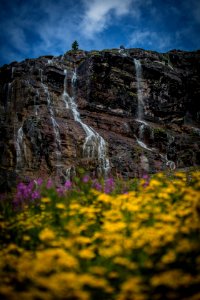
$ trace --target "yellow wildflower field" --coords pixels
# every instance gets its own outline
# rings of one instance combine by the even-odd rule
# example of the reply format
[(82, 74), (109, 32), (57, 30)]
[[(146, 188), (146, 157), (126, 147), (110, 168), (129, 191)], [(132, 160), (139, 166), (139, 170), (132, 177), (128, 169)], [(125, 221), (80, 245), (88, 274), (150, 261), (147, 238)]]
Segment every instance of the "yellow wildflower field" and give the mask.
[(183, 172), (175, 173), (172, 179), (163, 174), (156, 174), (146, 185), (142, 179), (136, 189), (123, 194), (117, 193), (106, 194), (93, 189), (81, 191), (75, 194), (66, 194), (56, 197), (52, 190), (48, 192), (36, 203), (27, 204), (21, 209), (8, 216), (1, 213), (0, 218), (1, 231), (0, 236), (0, 299), (15, 300), (51, 300), (55, 299), (70, 300), (162, 300), (166, 299), (195, 300), (200, 299), (200, 172), (196, 171), (188, 175)]

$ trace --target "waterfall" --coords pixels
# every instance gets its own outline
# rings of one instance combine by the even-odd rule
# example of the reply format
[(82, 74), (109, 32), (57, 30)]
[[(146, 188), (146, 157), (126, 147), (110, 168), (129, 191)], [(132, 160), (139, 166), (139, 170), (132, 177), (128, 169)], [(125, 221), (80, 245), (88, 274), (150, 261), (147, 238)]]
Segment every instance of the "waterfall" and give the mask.
[(155, 150), (153, 149), (148, 147), (145, 143), (140, 140), (136, 138), (137, 142), (140, 146), (146, 150), (148, 150), (152, 152)]
[(12, 94), (12, 88), (13, 90), (12, 86), (12, 82), (9, 82), (7, 86), (6, 100), (5, 107), (7, 108), (9, 105), (10, 100), (11, 102)]
[(64, 102), (67, 109), (69, 108), (69, 104), (67, 100), (69, 97), (68, 93), (67, 92), (67, 70), (64, 70), (65, 77), (64, 78), (64, 90), (62, 96), (62, 98)]
[(59, 176), (59, 172), (61, 165), (60, 166), (61, 159), (61, 141), (59, 127), (58, 123), (57, 123), (55, 118), (50, 95), (49, 90), (47, 85), (43, 83), (43, 70), (40, 69), (41, 84), (46, 95), (47, 103), (47, 105), (51, 120), (53, 127), (54, 135), (56, 146), (56, 154), (57, 163), (56, 165), (57, 169), (57, 173)]
[(55, 119), (55, 118), (52, 106), (50, 95), (48, 88), (48, 86), (43, 83), (42, 82), (42, 86), (45, 92), (47, 99), (47, 104), (50, 115), (50, 116), (52, 123), (55, 137), (56, 143), (58, 147), (59, 152), (61, 148), (61, 143), (59, 130), (59, 126)]
[(139, 137), (137, 138), (136, 139), (139, 145), (146, 150), (153, 151), (155, 150), (150, 148), (141, 140), (143, 139), (144, 131), (145, 126), (148, 126), (148, 124), (143, 120), (144, 116), (144, 112), (143, 114), (144, 108), (143, 96), (142, 79), (142, 67), (140, 61), (134, 58), (134, 62), (136, 73), (137, 94), (138, 101), (137, 104), (137, 120), (139, 123)]
[(39, 92), (37, 88), (36, 93), (36, 95), (34, 97), (34, 106), (35, 116), (38, 116), (38, 110), (39, 108), (37, 104), (36, 105), (36, 100), (39, 99)]
[(70, 180), (71, 175), (71, 171), (72, 167), (70, 167), (66, 169), (66, 179), (69, 180)]
[(18, 169), (22, 168), (23, 156), (23, 139), (24, 135), (22, 127), (20, 127), (17, 132), (16, 145), (16, 170), (20, 170)]
[(71, 78), (72, 88), (72, 96), (69, 95), (67, 91), (67, 70), (64, 70), (65, 77), (64, 80), (64, 88), (63, 97), (62, 97), (65, 103), (66, 108), (71, 110), (75, 121), (79, 123), (82, 127), (85, 132), (86, 135), (85, 140), (83, 147), (83, 155), (88, 158), (92, 158), (94, 159), (97, 155), (99, 166), (99, 170), (100, 174), (107, 175), (110, 169), (110, 165), (109, 160), (107, 157), (107, 149), (105, 140), (93, 129), (89, 126), (82, 122), (75, 99), (75, 92), (77, 76), (76, 68)]
[(12, 72), (11, 70), (12, 73), (11, 78), (14, 78), (15, 67), (12, 67)]
[(175, 162), (167, 159), (167, 154), (166, 156), (166, 166), (169, 166), (170, 170), (175, 170), (176, 168), (176, 164), (174, 163)]
[(137, 96), (138, 100), (137, 113), (138, 120), (143, 120), (144, 116), (144, 107), (143, 96), (142, 79), (142, 67), (140, 61), (136, 59), (134, 59), (134, 63), (136, 72), (136, 76), (137, 90)]
[[(140, 60), (138, 60), (134, 58), (134, 62), (136, 73), (137, 94), (138, 101), (137, 108), (137, 120), (139, 124), (139, 135), (138, 139), (136, 136), (137, 143), (144, 149), (155, 153), (159, 151), (154, 148), (151, 148), (146, 145), (143, 140), (144, 136), (144, 132), (145, 126), (151, 127), (144, 120), (144, 105), (143, 96), (142, 77), (142, 66)], [(166, 166), (167, 166), (172, 170), (174, 170), (176, 167), (175, 163), (167, 158), (167, 155), (163, 155), (160, 153), (159, 152), (160, 157), (165, 160)], [(152, 133), (150, 134), (153, 134), (153, 130)]]
[(40, 69), (39, 70), (40, 80), (42, 84), (43, 82), (43, 71), (44, 70)]
[(167, 165), (170, 169), (171, 170), (175, 170), (176, 169), (176, 165), (175, 162), (174, 162), (170, 160), (168, 160), (167, 155), (168, 154), (164, 155), (160, 154), (160, 157), (163, 158), (166, 164), (166, 167)]
[(192, 131), (198, 135), (200, 135), (200, 128), (196, 127), (191, 127)]
[(118, 52), (122, 57), (127, 57), (128, 56), (125, 49), (119, 49)]

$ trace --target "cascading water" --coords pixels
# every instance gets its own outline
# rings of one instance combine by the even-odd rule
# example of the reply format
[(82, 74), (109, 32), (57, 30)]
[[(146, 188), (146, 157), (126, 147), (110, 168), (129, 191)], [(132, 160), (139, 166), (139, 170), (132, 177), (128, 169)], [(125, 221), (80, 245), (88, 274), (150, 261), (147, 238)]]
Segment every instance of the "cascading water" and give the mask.
[(5, 107), (6, 109), (8, 107), (10, 102), (11, 102), (12, 94), (13, 87), (12, 86), (12, 82), (7, 83), (9, 84), (5, 84), (5, 89), (7, 90), (6, 94), (6, 98)]
[(20, 127), (17, 132), (16, 145), (16, 170), (20, 170), (18, 169), (22, 168), (23, 158), (23, 139), (24, 135), (22, 127)]
[(52, 123), (53, 127), (54, 134), (56, 146), (56, 153), (57, 165), (56, 163), (57, 171), (57, 175), (59, 176), (61, 164), (61, 140), (60, 136), (59, 127), (58, 123), (57, 123), (55, 118), (50, 95), (47, 85), (43, 83), (43, 70), (40, 69), (41, 84), (43, 88), (46, 95), (48, 109)]
[[(144, 105), (143, 96), (142, 77), (142, 66), (140, 61), (136, 59), (134, 59), (134, 63), (136, 72), (137, 94), (138, 101), (137, 112), (137, 120), (139, 124), (139, 138), (136, 137), (137, 142), (140, 146), (146, 150), (153, 152), (154, 152), (158, 151), (154, 148), (151, 148), (146, 145), (142, 140), (143, 140), (145, 126), (151, 127), (143, 120), (144, 118)], [(165, 160), (166, 166), (167, 166), (172, 170), (174, 170), (176, 167), (175, 163), (167, 158), (167, 155), (162, 155), (164, 154), (159, 153), (160, 157)]]
[(38, 106), (36, 103), (37, 99), (39, 99), (39, 92), (37, 88), (36, 93), (36, 95), (34, 97), (34, 106), (35, 116), (38, 116), (39, 107)]
[(128, 56), (125, 49), (119, 49), (118, 52), (122, 57), (127, 57)]
[(67, 109), (69, 108), (69, 103), (68, 103), (69, 101), (68, 100), (69, 96), (67, 92), (67, 70), (64, 70), (65, 77), (64, 78), (64, 90), (62, 96), (62, 98), (64, 102)]
[(144, 116), (144, 104), (143, 97), (142, 78), (142, 69), (141, 62), (138, 60), (134, 58), (134, 62), (136, 73), (137, 94), (138, 101), (137, 110), (137, 120), (139, 123), (139, 137), (137, 138), (136, 139), (139, 145), (146, 150), (152, 151), (154, 150), (150, 148), (142, 141), (143, 137), (144, 127), (149, 125), (143, 120)]
[(174, 161), (169, 160), (168, 161), (167, 154), (164, 155), (160, 154), (160, 157), (163, 158), (166, 164), (166, 167), (167, 165), (170, 169), (171, 170), (175, 170), (176, 169), (176, 165)]
[(12, 77), (10, 78), (14, 78), (15, 67), (12, 67)]
[(196, 127), (191, 127), (192, 131), (198, 135), (200, 135), (200, 128)]
[(43, 71), (44, 70), (40, 69), (39, 70), (40, 80), (42, 84), (43, 82)]
[(70, 167), (66, 169), (66, 179), (69, 180), (70, 180), (71, 172), (72, 167)]
[(143, 120), (144, 116), (144, 111), (143, 113), (144, 107), (143, 97), (142, 80), (142, 67), (140, 61), (136, 59), (134, 59), (134, 62), (136, 73), (137, 92), (138, 103), (137, 112), (137, 117), (139, 121)]
[(75, 89), (77, 77), (76, 69), (73, 73), (72, 78), (71, 76), (72, 88), (72, 96), (69, 95), (67, 91), (67, 70), (64, 70), (65, 77), (64, 80), (64, 86), (63, 99), (65, 103), (66, 108), (71, 110), (75, 121), (79, 123), (82, 127), (86, 134), (85, 141), (83, 147), (83, 155), (87, 157), (88, 158), (93, 158), (97, 157), (98, 158), (99, 166), (99, 173), (105, 175), (105, 176), (108, 174), (110, 167), (109, 159), (107, 157), (107, 149), (105, 140), (93, 129), (89, 126), (82, 122), (75, 100)]

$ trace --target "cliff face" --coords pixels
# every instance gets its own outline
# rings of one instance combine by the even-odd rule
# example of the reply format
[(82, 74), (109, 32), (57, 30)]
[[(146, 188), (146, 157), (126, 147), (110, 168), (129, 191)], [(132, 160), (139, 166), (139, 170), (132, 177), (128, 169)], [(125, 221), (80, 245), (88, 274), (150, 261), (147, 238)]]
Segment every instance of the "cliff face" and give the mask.
[(200, 165), (200, 51), (192, 52), (172, 51), (165, 54), (137, 49), (119, 50), (113, 50), (86, 52), (82, 51), (68, 52), (64, 55), (59, 57), (46, 56), (35, 59), (28, 59), (22, 62), (3, 66), (0, 70), (0, 165), (1, 191), (14, 183), (18, 176), (23, 178), (52, 177), (61, 182), (74, 175), (78, 167), (82, 167), (95, 175), (119, 174), (125, 177), (139, 176), (145, 172), (154, 172), (168, 168), (172, 169)]

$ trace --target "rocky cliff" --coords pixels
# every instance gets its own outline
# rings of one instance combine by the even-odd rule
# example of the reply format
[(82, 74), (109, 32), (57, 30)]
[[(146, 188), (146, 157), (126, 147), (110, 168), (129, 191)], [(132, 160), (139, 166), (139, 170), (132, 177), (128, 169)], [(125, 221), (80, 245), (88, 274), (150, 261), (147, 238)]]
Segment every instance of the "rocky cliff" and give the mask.
[(186, 52), (174, 50), (164, 54), (140, 49), (114, 49), (101, 51), (70, 51), (59, 57), (46, 56), (5, 65), (0, 70), (0, 165), (1, 191), (15, 183), (17, 177), (27, 178), (52, 177), (61, 182), (74, 175), (78, 167), (83, 167), (95, 176), (112, 174), (127, 177), (139, 176), (145, 172), (154, 172), (168, 168), (172, 169), (200, 165), (200, 51), (194, 52)]

